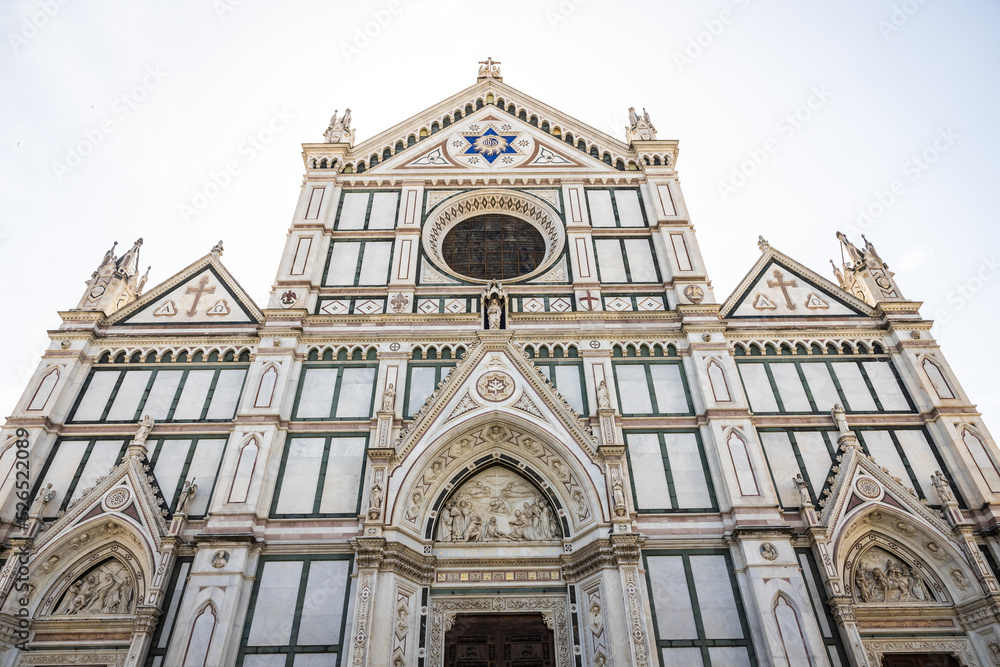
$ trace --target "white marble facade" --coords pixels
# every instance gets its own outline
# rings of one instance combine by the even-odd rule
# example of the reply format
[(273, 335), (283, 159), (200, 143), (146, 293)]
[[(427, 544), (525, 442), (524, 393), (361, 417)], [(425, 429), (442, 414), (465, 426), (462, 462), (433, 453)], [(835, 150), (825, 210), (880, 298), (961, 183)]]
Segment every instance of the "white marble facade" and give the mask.
[(475, 84), (359, 144), (347, 118), (335, 117), (322, 141), (303, 144), (305, 177), (271, 295), (258, 306), (223, 265), (221, 245), (149, 290), (136, 270), (141, 239), (121, 258), (108, 250), (77, 309), (67, 311), (0, 437), (0, 509), (6, 561), (0, 581), (0, 665), (352, 665), (434, 667), (444, 664), (450, 629), (460, 614), (539, 613), (552, 633), (553, 665), (878, 665), (888, 653), (947, 655), (963, 665), (1000, 664), (1000, 552), (994, 528), (1000, 483), (1000, 453), (921, 317), (871, 243), (839, 239), (848, 259), (829, 281), (761, 240), (744, 280), (724, 299), (713, 292), (679, 182), (676, 141), (658, 139), (648, 114), (635, 115), (625, 143), (514, 89), (488, 60)]

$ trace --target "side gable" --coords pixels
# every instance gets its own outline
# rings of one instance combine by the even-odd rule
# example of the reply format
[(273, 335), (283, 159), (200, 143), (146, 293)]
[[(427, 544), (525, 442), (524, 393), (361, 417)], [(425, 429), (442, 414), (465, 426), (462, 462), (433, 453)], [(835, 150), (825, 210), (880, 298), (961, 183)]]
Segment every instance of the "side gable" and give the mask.
[(870, 306), (821, 276), (776, 250), (769, 248), (762, 255), (734, 292), (729, 296), (723, 305), (720, 314), (721, 318), (858, 317), (871, 317), (874, 313)]
[(215, 255), (210, 253), (148, 292), (140, 298), (109, 317), (109, 325), (164, 325), (253, 324), (263, 322), (263, 314)]

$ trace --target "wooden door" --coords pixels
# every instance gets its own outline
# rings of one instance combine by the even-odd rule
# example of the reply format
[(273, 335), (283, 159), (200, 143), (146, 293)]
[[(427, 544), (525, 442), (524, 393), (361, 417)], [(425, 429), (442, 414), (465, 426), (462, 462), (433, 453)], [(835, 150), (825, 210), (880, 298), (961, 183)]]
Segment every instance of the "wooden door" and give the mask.
[(554, 634), (545, 624), (541, 614), (460, 614), (445, 638), (445, 667), (554, 667)]

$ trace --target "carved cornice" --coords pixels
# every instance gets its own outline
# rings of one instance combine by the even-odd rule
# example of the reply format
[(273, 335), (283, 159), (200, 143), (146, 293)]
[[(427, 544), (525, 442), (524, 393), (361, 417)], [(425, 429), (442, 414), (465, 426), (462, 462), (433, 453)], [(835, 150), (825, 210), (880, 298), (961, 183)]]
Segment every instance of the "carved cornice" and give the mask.
[(956, 605), (955, 610), (963, 628), (970, 630), (1000, 622), (1000, 603), (995, 596), (991, 596), (974, 600), (968, 603)]
[(561, 555), (563, 578), (569, 582), (581, 580), (604, 569), (614, 569), (616, 565), (614, 550), (609, 540), (602, 540), (590, 544), (576, 552)]
[(387, 542), (384, 547), (380, 564), (380, 571), (392, 572), (403, 576), (424, 586), (430, 586), (434, 580), (434, 575), (437, 558), (419, 553), (405, 545), (394, 542)]

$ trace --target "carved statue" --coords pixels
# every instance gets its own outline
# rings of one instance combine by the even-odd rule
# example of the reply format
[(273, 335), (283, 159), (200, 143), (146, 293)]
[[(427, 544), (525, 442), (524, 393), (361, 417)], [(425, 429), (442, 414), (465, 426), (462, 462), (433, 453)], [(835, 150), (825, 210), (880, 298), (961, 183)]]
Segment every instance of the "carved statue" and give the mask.
[(498, 281), (494, 280), (487, 285), (482, 294), (482, 307), (486, 314), (486, 325), (488, 329), (493, 330), (503, 329), (504, 303), (507, 294), (501, 284)]
[(612, 468), (611, 473), (613, 492), (615, 514), (620, 517), (626, 516), (627, 512), (627, 507), (623, 489), (623, 485), (620, 477), (617, 468)]
[(39, 490), (29, 511), (29, 516), (40, 516), (45, 506), (55, 497), (56, 493), (52, 487), (52, 483), (47, 483), (45, 487)]
[(492, 330), (501, 328), (501, 308), (499, 300), (500, 299), (494, 298), (490, 300), (487, 312), (489, 327)]
[(337, 110), (332, 117), (328, 127), (324, 134), (324, 141), (327, 143), (338, 143), (342, 142), (346, 135), (350, 135), (351, 110), (348, 108), (341, 119), (337, 120)]
[(477, 76), (477, 80), (480, 80), (488, 78), (494, 78), (501, 79), (501, 74), (499, 66), (500, 62), (488, 57), (485, 61), (480, 61)]
[(793, 477), (793, 481), (800, 495), (800, 502), (803, 507), (812, 504), (809, 487), (800, 472)]
[(955, 499), (949, 483), (939, 469), (932, 476), (932, 483), (942, 503), (946, 503), (954, 501)]
[(841, 435), (846, 435), (850, 433), (845, 411), (842, 405), (837, 402), (832, 408), (831, 413), (840, 434)]
[(383, 498), (383, 485), (382, 487), (383, 474), (383, 470), (376, 470), (370, 494), (370, 501), (368, 514), (370, 519), (377, 519), (381, 513)]
[(598, 407), (601, 409), (607, 409), (611, 408), (611, 403), (609, 391), (605, 380), (601, 380), (597, 387)]
[(191, 481), (185, 481), (177, 501), (176, 508), (178, 513), (187, 514), (190, 502), (197, 492), (198, 486)]
[(383, 395), (382, 406), (382, 411), (387, 412), (394, 412), (395, 395), (394, 384), (390, 383), (386, 388)]
[(151, 416), (146, 414), (139, 424), (137, 432), (132, 441), (132, 444), (144, 446), (147, 438), (155, 424), (155, 420)]
[(636, 113), (634, 107), (630, 107), (628, 115), (630, 124), (626, 131), (626, 135), (629, 141), (635, 138), (645, 141), (656, 139), (656, 130), (652, 123), (649, 115), (644, 107), (642, 117)]

